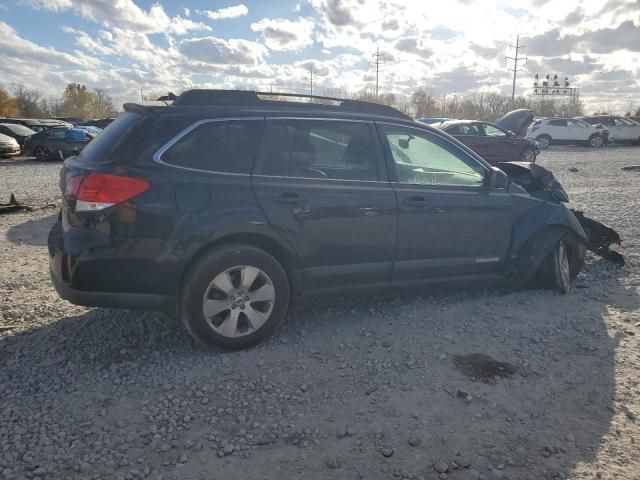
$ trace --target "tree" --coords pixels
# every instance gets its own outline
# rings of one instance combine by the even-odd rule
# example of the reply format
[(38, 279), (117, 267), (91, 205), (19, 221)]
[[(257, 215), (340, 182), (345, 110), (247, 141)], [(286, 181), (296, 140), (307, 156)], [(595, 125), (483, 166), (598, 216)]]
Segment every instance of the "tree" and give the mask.
[(16, 117), (21, 115), (21, 113), (17, 103), (14, 99), (10, 97), (7, 91), (0, 87), (0, 116), (7, 117)]
[(42, 99), (42, 95), (40, 91), (33, 89), (27, 89), (21, 82), (14, 87), (14, 99), (22, 115), (27, 118), (38, 118), (44, 116), (39, 104)]
[(103, 118), (115, 115), (115, 109), (112, 98), (103, 90), (99, 89), (92, 91), (84, 85), (75, 83), (71, 83), (66, 87), (59, 105), (59, 109), (63, 116), (72, 117), (76, 117), (88, 119), (93, 118)]

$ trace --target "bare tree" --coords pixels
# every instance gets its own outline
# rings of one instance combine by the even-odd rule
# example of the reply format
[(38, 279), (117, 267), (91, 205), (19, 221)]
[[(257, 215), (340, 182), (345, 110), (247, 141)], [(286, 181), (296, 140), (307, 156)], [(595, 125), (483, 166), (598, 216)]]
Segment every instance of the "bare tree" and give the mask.
[(42, 117), (43, 113), (39, 105), (42, 95), (40, 91), (33, 89), (27, 89), (21, 82), (14, 87), (13, 97), (21, 113), (21, 115), (27, 118), (35, 118)]

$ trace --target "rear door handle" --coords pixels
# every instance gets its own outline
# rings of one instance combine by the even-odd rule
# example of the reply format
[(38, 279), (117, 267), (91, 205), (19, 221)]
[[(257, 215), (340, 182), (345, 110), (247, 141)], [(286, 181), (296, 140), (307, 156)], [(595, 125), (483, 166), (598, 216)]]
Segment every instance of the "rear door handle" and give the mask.
[(285, 192), (281, 194), (274, 197), (273, 201), (277, 203), (288, 204), (299, 204), (305, 201), (304, 197), (294, 192)]
[(429, 204), (428, 200), (421, 196), (416, 196), (408, 198), (407, 198), (402, 201), (403, 206), (418, 208), (423, 208)]

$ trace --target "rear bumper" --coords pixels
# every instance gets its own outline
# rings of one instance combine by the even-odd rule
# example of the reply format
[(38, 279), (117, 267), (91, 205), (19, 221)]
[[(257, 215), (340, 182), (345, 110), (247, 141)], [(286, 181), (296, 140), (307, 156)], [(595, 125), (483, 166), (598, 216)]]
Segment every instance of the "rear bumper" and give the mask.
[[(99, 278), (112, 273), (98, 268), (89, 270), (90, 275), (86, 276), (79, 284), (77, 280), (72, 281), (72, 263), (81, 262), (78, 258), (74, 258), (66, 251), (60, 221), (53, 226), (49, 234), (48, 244), (49, 256), (49, 266), (51, 281), (56, 291), (61, 298), (77, 305), (95, 307), (133, 309), (163, 311), (172, 311), (176, 300), (175, 296), (152, 293), (145, 293), (126, 291), (103, 291), (90, 285), (89, 278)], [(122, 272), (123, 277), (128, 277), (127, 272)]]
[(72, 303), (78, 305), (92, 307), (116, 308), (146, 310), (167, 311), (171, 308), (172, 303), (175, 302), (175, 298), (161, 295), (132, 293), (83, 291), (75, 289), (65, 284), (57, 278), (52, 268), (50, 270), (52, 283), (59, 297)]

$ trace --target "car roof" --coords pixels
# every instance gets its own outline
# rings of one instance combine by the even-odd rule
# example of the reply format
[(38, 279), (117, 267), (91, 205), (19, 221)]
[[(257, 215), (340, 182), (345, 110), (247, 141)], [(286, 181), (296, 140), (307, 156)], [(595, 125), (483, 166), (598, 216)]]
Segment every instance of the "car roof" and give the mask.
[[(138, 103), (128, 103), (124, 105), (125, 111), (135, 111), (153, 116), (180, 113), (214, 117), (225, 116), (248, 116), (252, 115), (267, 116), (298, 116), (323, 118), (329, 116), (336, 118), (415, 122), (411, 117), (390, 106), (355, 100), (316, 96), (262, 92), (231, 90), (203, 90), (195, 89), (183, 92), (172, 104), (168, 102)], [(291, 101), (290, 99), (311, 99), (311, 102)]]
[(42, 123), (35, 119), (23, 118), (4, 118), (2, 119), (3, 123), (8, 123), (25, 122), (33, 124), (40, 124)]

